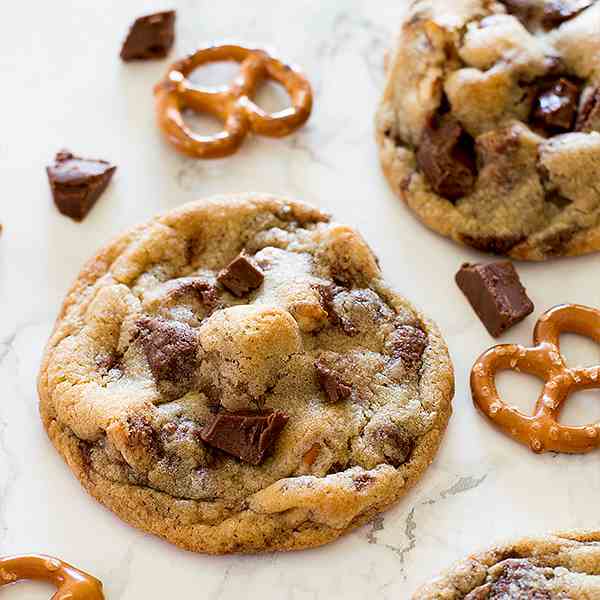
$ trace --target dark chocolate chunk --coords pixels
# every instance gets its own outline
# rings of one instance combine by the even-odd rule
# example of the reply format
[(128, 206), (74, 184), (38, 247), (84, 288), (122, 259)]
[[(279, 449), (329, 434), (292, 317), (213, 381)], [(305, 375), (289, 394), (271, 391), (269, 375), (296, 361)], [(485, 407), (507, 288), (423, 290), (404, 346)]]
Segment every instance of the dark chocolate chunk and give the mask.
[(498, 236), (486, 235), (478, 237), (466, 234), (462, 234), (461, 239), (465, 244), (484, 252), (488, 252), (494, 254), (502, 255), (507, 253), (518, 244), (523, 241), (524, 236), (520, 235), (512, 235)]
[(562, 0), (552, 0), (545, 4), (541, 21), (543, 26), (547, 29), (557, 27), (566, 21), (573, 18), (592, 5), (595, 0), (572, 0), (568, 1)]
[(202, 440), (208, 445), (219, 449), (238, 458), (243, 461), (255, 465), (262, 463), (273, 444), (288, 421), (288, 416), (280, 411), (258, 412), (241, 411), (232, 413), (222, 412), (214, 415), (201, 431)]
[(420, 169), (424, 174), (432, 188), (436, 193), (451, 200), (455, 200), (467, 195), (471, 192), (476, 180), (476, 165), (473, 139), (466, 133), (458, 122), (449, 113), (433, 120), (424, 130), (417, 153), (417, 162)]
[(88, 213), (108, 185), (117, 167), (106, 161), (80, 158), (67, 151), (62, 151), (56, 154), (54, 165), (47, 166), (47, 173), (54, 201), (59, 211), (77, 221), (81, 221)]
[(339, 373), (329, 367), (319, 358), (315, 363), (318, 382), (324, 391), (329, 402), (334, 403), (347, 398), (351, 395), (351, 387), (342, 380)]
[(579, 87), (564, 77), (559, 80), (544, 88), (537, 97), (534, 104), (533, 117), (534, 123), (546, 128), (552, 132), (557, 133), (569, 131), (573, 128), (577, 112), (577, 108), (579, 95)]
[(339, 287), (331, 284), (329, 285), (318, 285), (314, 286), (320, 297), (320, 304), (327, 314), (329, 320), (332, 325), (341, 327), (345, 334), (352, 336), (356, 335), (358, 332), (356, 328), (349, 319), (344, 316), (339, 314), (334, 305), (334, 297), (343, 290)]
[(383, 454), (388, 463), (395, 467), (402, 465), (409, 459), (414, 447), (414, 441), (408, 436), (406, 432), (394, 425), (387, 425), (380, 428), (376, 434), (382, 449)]
[(137, 323), (140, 333), (139, 338), (150, 368), (160, 390), (163, 394), (176, 397), (184, 394), (190, 389), (197, 364), (197, 341), (194, 329), (185, 324), (175, 321), (171, 321), (158, 317), (152, 318), (143, 316)]
[(208, 308), (215, 308), (218, 303), (218, 297), (214, 286), (203, 279), (194, 277), (186, 277), (176, 281), (176, 283), (169, 293), (169, 296), (174, 299), (179, 298), (184, 295), (190, 293), (195, 294), (201, 303)]
[(513, 325), (521, 321), (533, 311), (534, 307), (519, 279), (518, 275), (511, 261), (500, 261), (495, 263), (483, 264), (464, 264), (455, 276), (456, 283), (463, 292), (480, 319), (492, 336), (497, 337)]
[(553, 569), (536, 566), (526, 559), (509, 559), (492, 567), (494, 571), (501, 569), (500, 574), (490, 581), (477, 588), (465, 596), (465, 600), (499, 600), (512, 599), (535, 600), (551, 600), (567, 597), (562, 594), (556, 595), (550, 591), (548, 583), (554, 576)]
[(593, 92), (588, 95), (583, 104), (577, 118), (576, 127), (577, 131), (587, 132), (596, 131), (600, 132), (600, 88), (596, 88)]
[(238, 297), (242, 297), (251, 291), (260, 287), (264, 279), (263, 273), (254, 260), (242, 253), (237, 257), (218, 274), (217, 281), (234, 295)]
[(121, 49), (120, 56), (123, 61), (165, 58), (174, 42), (175, 11), (166, 11), (137, 18), (131, 27)]
[(409, 325), (401, 325), (391, 334), (390, 338), (393, 358), (400, 358), (405, 365), (412, 367), (418, 365), (421, 361), (422, 355), (427, 345), (427, 335), (422, 329)]

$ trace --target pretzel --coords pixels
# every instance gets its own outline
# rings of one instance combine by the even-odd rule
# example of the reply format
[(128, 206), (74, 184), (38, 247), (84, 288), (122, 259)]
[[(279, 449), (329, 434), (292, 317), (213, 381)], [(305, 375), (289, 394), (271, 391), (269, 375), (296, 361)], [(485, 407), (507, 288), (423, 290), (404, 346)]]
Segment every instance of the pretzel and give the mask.
[[(475, 405), (495, 424), (518, 441), (528, 446), (535, 452), (551, 451), (569, 453), (584, 453), (600, 446), (600, 422), (583, 426), (569, 426), (560, 424), (557, 419), (561, 409), (568, 396), (575, 391), (600, 387), (600, 367), (567, 367), (565, 359), (560, 352), (559, 339), (561, 332), (579, 333), (600, 343), (600, 311), (580, 305), (565, 304), (552, 308), (542, 315), (536, 324), (533, 337), (534, 347), (509, 344), (495, 346), (480, 356), (474, 365), (471, 374), (471, 390)], [(543, 391), (537, 401), (533, 415), (525, 415), (515, 407), (509, 406), (500, 399), (495, 383), (495, 373), (500, 370), (514, 370), (536, 375), (544, 381)]]
[(0, 587), (23, 580), (34, 580), (45, 581), (54, 585), (58, 589), (50, 600), (104, 600), (101, 582), (95, 578), (58, 559), (49, 556), (32, 554), (28, 555), (11, 556), (0, 558)]
[[(231, 44), (206, 46), (172, 65), (165, 78), (155, 86), (156, 106), (159, 126), (168, 140), (181, 152), (196, 158), (217, 158), (227, 156), (236, 151), (249, 131), (263, 136), (280, 137), (287, 135), (303, 125), (310, 116), (312, 105), (312, 92), (309, 82), (297, 69), (282, 62), (261, 49), (253, 49)], [(212, 62), (233, 60), (240, 63), (240, 72), (229, 87), (208, 88), (192, 85), (186, 77), (198, 67)], [(292, 107), (271, 114), (264, 111), (251, 100), (260, 82), (266, 78), (276, 80), (285, 87), (291, 99)], [(187, 107), (197, 112), (207, 112), (224, 122), (224, 131), (208, 136), (195, 134), (184, 122), (181, 111)]]

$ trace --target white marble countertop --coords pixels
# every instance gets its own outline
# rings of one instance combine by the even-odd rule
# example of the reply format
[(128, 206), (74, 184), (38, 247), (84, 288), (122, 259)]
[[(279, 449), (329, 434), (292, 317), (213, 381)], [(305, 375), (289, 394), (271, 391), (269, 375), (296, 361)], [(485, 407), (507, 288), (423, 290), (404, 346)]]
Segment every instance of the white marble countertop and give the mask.
[[(281, 600), (379, 598), (408, 598), (415, 587), (470, 551), (509, 536), (597, 525), (600, 475), (598, 452), (581, 456), (535, 455), (494, 430), (473, 410), (466, 382), (473, 359), (492, 342), (455, 286), (453, 276), (462, 261), (483, 258), (425, 230), (389, 191), (379, 168), (373, 136), (373, 116), (383, 82), (383, 55), (404, 10), (402, 2), (343, 1), (203, 0), (91, 2), (56, 0), (49, 2), (11, 2), (0, 40), (0, 69), (3, 81), (0, 135), (0, 183), (2, 191), (0, 261), (0, 554), (37, 551), (58, 555), (103, 579), (108, 600), (277, 598)], [(318, 204), (344, 222), (357, 226), (374, 249), (392, 283), (439, 323), (448, 341), (456, 369), (455, 411), (439, 456), (419, 485), (383, 517), (329, 546), (306, 552), (252, 557), (208, 557), (185, 552), (127, 526), (86, 495), (47, 440), (38, 417), (35, 381), (41, 352), (62, 298), (85, 259), (115, 234), (155, 213), (212, 193), (248, 190), (282, 193)], [(232, 159), (204, 162), (180, 157), (161, 140), (154, 123), (152, 87), (165, 71), (167, 61), (123, 65), (118, 58), (121, 39), (134, 16), (172, 5), (178, 9), (176, 56), (214, 39), (229, 38), (276, 47), (283, 56), (301, 65), (309, 75), (316, 93), (313, 117), (298, 134), (281, 140), (253, 138)], [(85, 156), (111, 159), (119, 168), (106, 194), (82, 225), (61, 216), (52, 205), (44, 167), (62, 146)], [(518, 267), (536, 305), (536, 316), (558, 302), (573, 301), (600, 306), (596, 256)], [(540, 385), (526, 376), (502, 377), (500, 386), (520, 407), (532, 406)], [(600, 418), (598, 395), (590, 391), (572, 399), (564, 419), (578, 423)], [(48, 598), (49, 588), (27, 584), (0, 591), (1, 600)], [(593, 364), (600, 356), (595, 344), (568, 340), (568, 354)], [(531, 317), (505, 335), (506, 340), (528, 343), (535, 318)], [(270, 88), (260, 96), (264, 107), (274, 108), (282, 99)]]

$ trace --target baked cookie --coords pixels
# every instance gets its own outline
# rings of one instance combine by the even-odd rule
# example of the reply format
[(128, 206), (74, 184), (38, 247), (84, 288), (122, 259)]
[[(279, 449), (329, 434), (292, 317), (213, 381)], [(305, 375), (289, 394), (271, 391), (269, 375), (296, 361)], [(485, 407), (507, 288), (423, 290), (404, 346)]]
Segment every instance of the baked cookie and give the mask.
[(600, 2), (592, 0), (426, 0), (413, 2), (390, 60), (387, 83), (375, 122), (382, 166), (392, 188), (425, 225), (447, 237), (480, 250), (527, 260), (543, 260), (555, 256), (587, 254), (600, 248)]
[(453, 374), (447, 348), (436, 326), (384, 283), (376, 259), (359, 234), (308, 205), (264, 195), (249, 194), (188, 204), (134, 229), (104, 248), (86, 265), (65, 300), (44, 356), (39, 381), (41, 415), (51, 440), (88, 492), (129, 523), (193, 551), (218, 553), (297, 549), (323, 544), (372, 518), (411, 488), (434, 457), (451, 412)]
[(494, 547), (486, 552), (476, 554), (457, 564), (431, 583), (423, 587), (413, 596), (413, 600), (585, 600), (600, 597), (600, 531), (563, 533), (539, 538), (527, 538)]

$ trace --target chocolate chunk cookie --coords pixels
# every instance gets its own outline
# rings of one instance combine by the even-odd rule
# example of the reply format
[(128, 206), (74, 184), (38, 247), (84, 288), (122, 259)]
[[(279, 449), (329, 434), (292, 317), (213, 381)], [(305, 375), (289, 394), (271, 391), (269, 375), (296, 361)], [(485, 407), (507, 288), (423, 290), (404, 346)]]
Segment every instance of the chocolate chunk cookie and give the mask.
[(600, 35), (600, 0), (426, 0), (412, 3), (389, 64), (387, 83), (375, 122), (383, 170), (392, 188), (425, 225), (447, 237), (480, 250), (525, 260), (544, 260), (552, 257), (583, 254), (600, 250)]
[(528, 538), (496, 546), (489, 550), (472, 556), (450, 569), (432, 583), (424, 586), (413, 596), (413, 600), (524, 600), (586, 600), (600, 596), (600, 532), (581, 532), (563, 533), (540, 538)]
[(322, 212), (298, 202), (251, 194), (217, 198), (183, 206), (127, 233), (100, 251), (85, 267), (67, 296), (46, 350), (39, 379), (41, 415), (52, 442), (84, 486), (97, 499), (133, 525), (196, 552), (221, 553), (295, 549), (323, 544), (368, 520), (402, 496), (416, 482), (435, 455), (451, 411), (453, 373), (446, 346), (435, 325), (385, 284), (373, 253), (355, 230), (332, 222)]

